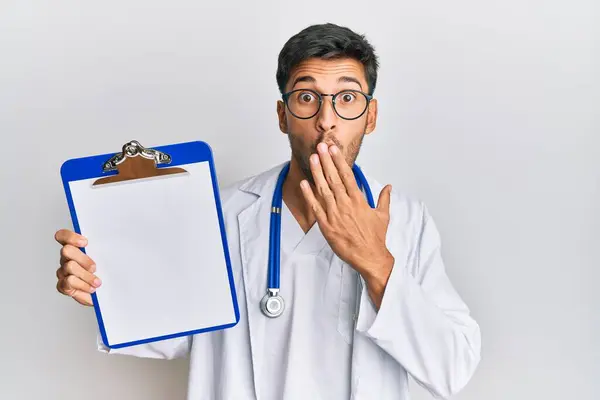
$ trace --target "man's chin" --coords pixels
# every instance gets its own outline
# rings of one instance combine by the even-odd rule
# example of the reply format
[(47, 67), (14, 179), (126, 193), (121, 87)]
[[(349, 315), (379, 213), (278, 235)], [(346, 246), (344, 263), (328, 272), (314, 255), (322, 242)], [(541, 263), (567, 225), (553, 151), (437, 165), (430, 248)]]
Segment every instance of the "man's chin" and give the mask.
[(312, 175), (312, 172), (308, 163), (301, 163), (300, 168), (305, 179), (308, 181), (310, 185), (314, 186), (315, 184), (314, 179)]

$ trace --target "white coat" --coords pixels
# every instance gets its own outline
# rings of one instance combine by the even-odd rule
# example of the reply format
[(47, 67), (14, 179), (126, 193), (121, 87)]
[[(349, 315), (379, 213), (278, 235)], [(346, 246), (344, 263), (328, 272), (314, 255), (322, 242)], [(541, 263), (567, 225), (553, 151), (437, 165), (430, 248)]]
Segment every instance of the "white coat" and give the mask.
[[(341, 312), (333, 317), (351, 341), (351, 363), (349, 389), (351, 399), (408, 400), (408, 374), (436, 397), (445, 398), (461, 390), (471, 378), (480, 360), (480, 329), (447, 277), (440, 251), (440, 239), (435, 224), (422, 203), (392, 191), (390, 207), (390, 222), (386, 243), (395, 260), (379, 312), (373, 307), (364, 285), (339, 287), (334, 293), (335, 308)], [(240, 313), (240, 321), (234, 328), (114, 350), (109, 353), (168, 359), (190, 356), (188, 399), (275, 400), (261, 395), (260, 389), (266, 380), (272, 382), (282, 378), (274, 371), (271, 376), (261, 376), (259, 366), (265, 354), (260, 351), (269, 337), (267, 319), (261, 312), (258, 305), (266, 290), (270, 207), (277, 176), (283, 165), (278, 165), (270, 170), (239, 182), (221, 191), (223, 212)], [(341, 311), (348, 298), (357, 298), (358, 310), (354, 317)], [(376, 203), (384, 186), (365, 174)], [(285, 394), (286, 399), (319, 399), (319, 395), (304, 393), (300, 391)], [(299, 335), (319, 335), (315, 329), (305, 326)], [(301, 388), (304, 377), (299, 375), (297, 388)], [(98, 338), (98, 349), (108, 351)]]

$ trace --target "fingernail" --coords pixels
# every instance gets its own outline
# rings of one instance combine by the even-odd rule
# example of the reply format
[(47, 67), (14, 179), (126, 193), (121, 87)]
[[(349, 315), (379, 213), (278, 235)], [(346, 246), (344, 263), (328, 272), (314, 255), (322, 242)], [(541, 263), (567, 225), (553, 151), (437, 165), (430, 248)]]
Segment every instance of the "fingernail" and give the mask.
[(95, 287), (99, 287), (101, 284), (101, 282), (99, 278), (96, 278), (93, 283), (93, 284)]
[(333, 144), (330, 148), (330, 152), (335, 155), (336, 153), (337, 155), (338, 150), (336, 146), (334, 145)]
[(306, 189), (308, 186), (308, 184), (306, 180), (302, 180), (300, 184), (302, 188)]
[(78, 240), (78, 245), (79, 247), (83, 247), (87, 244), (87, 240), (83, 239), (79, 239), (81, 240)]
[(318, 148), (321, 152), (326, 152), (327, 150), (327, 145), (324, 143), (319, 143)]
[(96, 271), (96, 266), (94, 263), (92, 266), (91, 264), (90, 271), (91, 273), (92, 271), (92, 273)]
[(319, 163), (319, 159), (318, 155), (312, 155), (311, 158), (311, 162), (315, 165), (317, 165)]

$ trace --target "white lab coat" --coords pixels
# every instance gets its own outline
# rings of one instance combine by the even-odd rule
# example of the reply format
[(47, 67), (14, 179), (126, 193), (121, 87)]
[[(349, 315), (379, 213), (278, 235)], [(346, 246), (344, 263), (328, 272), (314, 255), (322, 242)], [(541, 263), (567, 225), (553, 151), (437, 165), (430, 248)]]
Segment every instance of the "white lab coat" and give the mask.
[[(392, 191), (390, 207), (390, 222), (386, 243), (395, 260), (379, 312), (374, 308), (364, 285), (355, 286), (358, 308), (355, 321), (345, 321), (342, 315), (337, 316), (339, 325), (351, 324), (352, 354), (350, 384), (351, 399), (408, 400), (408, 373), (437, 398), (446, 398), (461, 390), (470, 379), (480, 360), (480, 331), (469, 310), (454, 289), (446, 274), (440, 251), (440, 240), (436, 226), (422, 203)], [(246, 399), (269, 400), (261, 397), (258, 389), (263, 380), (278, 380), (278, 376), (261, 376), (258, 366), (264, 354), (256, 350), (269, 336), (258, 303), (266, 291), (270, 208), (276, 179), (282, 165), (237, 183), (221, 191), (224, 218), (240, 313), (240, 322), (230, 329), (114, 350), (109, 353), (168, 359), (190, 356), (188, 399)], [(376, 203), (383, 186), (366, 175)], [(300, 399), (308, 398), (299, 392), (287, 396)], [(107, 351), (98, 336), (98, 349)]]

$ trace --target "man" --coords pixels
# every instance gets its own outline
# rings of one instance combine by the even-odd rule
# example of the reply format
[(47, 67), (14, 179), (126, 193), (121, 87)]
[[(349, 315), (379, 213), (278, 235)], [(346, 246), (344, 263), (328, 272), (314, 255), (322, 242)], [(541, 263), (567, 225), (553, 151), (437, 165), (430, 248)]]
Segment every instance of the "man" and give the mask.
[[(435, 396), (447, 397), (461, 390), (473, 375), (480, 358), (480, 329), (445, 274), (437, 229), (425, 206), (367, 178), (377, 204), (372, 209), (359, 189), (351, 169), (365, 135), (375, 131), (378, 101), (372, 97), (376, 85), (378, 62), (373, 49), (366, 39), (346, 28), (328, 24), (308, 27), (290, 39), (281, 50), (276, 77), (283, 99), (277, 103), (280, 130), (289, 137), (292, 153), (288, 175), (284, 183), (281, 223), (281, 287), (286, 295), (286, 310), (279, 318), (267, 318), (258, 307), (266, 289), (270, 210), (275, 184), (283, 164), (222, 190), (222, 204), (240, 310), (240, 321), (234, 328), (110, 351), (98, 342), (99, 349), (106, 352), (167, 359), (190, 355), (189, 399), (408, 399), (408, 373)], [(90, 294), (101, 284), (94, 273), (103, 269), (77, 248), (87, 245), (86, 239), (69, 230), (57, 231), (56, 240), (63, 245), (57, 289), (84, 305), (92, 305)]]

